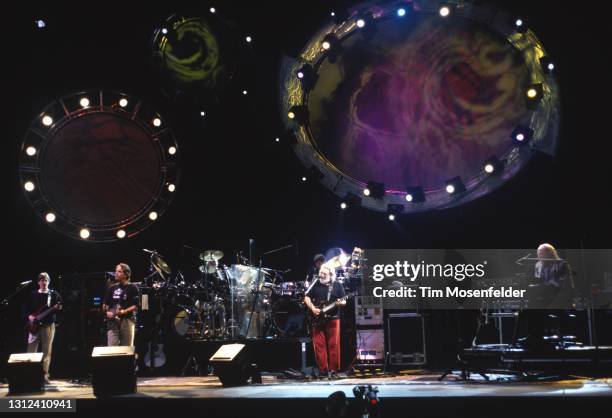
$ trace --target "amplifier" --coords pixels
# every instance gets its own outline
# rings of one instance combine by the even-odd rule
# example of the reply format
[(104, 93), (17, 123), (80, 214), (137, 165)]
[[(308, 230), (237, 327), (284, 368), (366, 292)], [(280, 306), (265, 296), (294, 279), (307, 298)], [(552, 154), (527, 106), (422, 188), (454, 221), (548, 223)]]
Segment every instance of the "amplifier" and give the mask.
[(357, 341), (356, 352), (356, 365), (361, 365), (365, 364), (372, 365), (383, 365), (385, 356), (385, 350), (384, 330), (382, 327), (377, 329), (357, 329), (356, 332)]
[(355, 304), (356, 324), (359, 326), (364, 326), (375, 325), (382, 326), (383, 322), (383, 307), (382, 298), (378, 298), (371, 296), (357, 296), (355, 299)]
[(425, 330), (424, 318), (421, 314), (409, 312), (410, 313), (393, 313), (388, 315), (387, 328), (387, 333), (389, 357), (389, 361), (391, 365), (423, 365), (427, 362), (426, 353)]

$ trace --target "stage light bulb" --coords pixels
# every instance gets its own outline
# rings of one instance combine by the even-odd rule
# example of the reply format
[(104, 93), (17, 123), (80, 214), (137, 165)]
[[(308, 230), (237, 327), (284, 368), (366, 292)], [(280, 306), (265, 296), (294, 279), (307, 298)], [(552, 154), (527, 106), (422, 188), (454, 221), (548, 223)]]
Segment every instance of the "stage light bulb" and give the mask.
[(303, 79), (304, 77), (304, 73), (302, 71), (298, 71), (297, 73), (297, 77), (300, 79)]
[(395, 219), (395, 215), (393, 214), (389, 214), (388, 218), (390, 221), (394, 221)]
[(45, 27), (46, 25), (44, 21), (42, 20), (36, 20), (35, 22), (38, 28), (41, 29)]
[(149, 213), (149, 219), (153, 221), (155, 221), (158, 217), (158, 216), (157, 212), (153, 211)]
[(295, 113), (293, 111), (289, 111), (288, 114), (288, 118), (290, 119), (294, 119), (295, 117)]
[(277, 143), (280, 142), (280, 138), (278, 137), (276, 137), (275, 139), (275, 143), (276, 141)]
[(205, 111), (201, 111), (200, 114), (200, 116), (204, 117), (206, 115)]
[(83, 239), (88, 239), (90, 236), (90, 231), (87, 229), (84, 228), (80, 230), (80, 237)]
[(401, 8), (397, 10), (397, 14), (400, 18), (401, 17), (405, 16), (406, 12), (407, 11), (403, 8)]
[(177, 148), (173, 146), (172, 146), (168, 148), (168, 152), (171, 156), (172, 155), (176, 154), (177, 150)]
[(446, 192), (450, 194), (454, 193), (455, 191), (455, 187), (451, 184), (450, 184), (446, 186)]
[(121, 100), (120, 98), (119, 105), (122, 107), (126, 107), (128, 104), (128, 100), (124, 98), (122, 98)]
[(37, 151), (35, 147), (31, 146), (30, 146), (26, 148), (26, 154), (29, 156), (33, 156), (35, 155)]
[(520, 27), (524, 24), (523, 23), (522, 19), (518, 19), (515, 21), (515, 25), (518, 27)]
[(167, 186), (169, 192), (174, 192), (176, 190), (176, 186), (173, 184), (169, 184), (168, 187)]
[(304, 182), (308, 181), (307, 180), (307, 177), (304, 176), (300, 179)]
[(246, 36), (246, 38), (245, 38), (247, 43), (251, 43), (252, 41), (252, 37), (250, 36)]
[(549, 71), (553, 71), (555, 67), (553, 63), (549, 63), (547, 67)]
[(325, 40), (322, 44), (323, 49), (328, 50), (332, 47), (331, 46), (330, 42), (326, 41)]
[(516, 135), (516, 140), (519, 141), (523, 141), (525, 139), (525, 135), (521, 133), (520, 133)]
[(535, 98), (537, 95), (537, 90), (534, 88), (529, 88), (527, 92), (527, 97), (531, 99)]
[(335, 12), (331, 11), (333, 12), (330, 13), (331, 17), (335, 17)]
[(405, 197), (405, 200), (408, 202), (412, 202), (413, 200), (413, 196), (411, 194), (407, 194)]
[(340, 207), (343, 211), (344, 210), (348, 207), (346, 203), (344, 202), (343, 201), (340, 205)]
[(80, 102), (81, 107), (85, 108), (89, 107), (90, 103), (89, 99), (85, 97), (83, 97), (82, 99), (81, 97), (79, 104)]
[(160, 127), (162, 122), (160, 118), (154, 118), (153, 121), (153, 125), (156, 127)]
[(166, 28), (162, 28), (161, 32), (163, 33), (161, 34), (165, 34), (164, 35), (168, 33), (168, 30)]
[(43, 125), (48, 126), (52, 125), (53, 124), (53, 120), (50, 116), (46, 115), (44, 117), (43, 115), (42, 121)]
[(363, 194), (366, 196), (370, 196), (370, 192), (371, 193), (369, 189), (367, 188), (366, 187), (363, 191)]
[(494, 172), (495, 169), (493, 165), (489, 163), (487, 164), (486, 164), (484, 168), (485, 172), (490, 174)]
[(362, 19), (358, 19), (356, 23), (357, 27), (362, 28), (365, 26), (365, 21)]
[(35, 186), (33, 182), (29, 181), (28, 181), (24, 183), (24, 188), (27, 192), (31, 192), (35, 190)]
[(45, 215), (45, 220), (49, 223), (53, 223), (56, 219), (56, 215), (54, 213), (50, 212)]
[(210, 12), (214, 14), (215, 12), (216, 14), (216, 9), (213, 7), (212, 7), (208, 10), (210, 10)]
[(445, 17), (449, 16), (450, 12), (450, 8), (448, 6), (444, 6), (440, 8), (439, 11), (440, 16)]
[(122, 239), (126, 237), (126, 231), (124, 230), (118, 230), (116, 234), (116, 236), (120, 239)]

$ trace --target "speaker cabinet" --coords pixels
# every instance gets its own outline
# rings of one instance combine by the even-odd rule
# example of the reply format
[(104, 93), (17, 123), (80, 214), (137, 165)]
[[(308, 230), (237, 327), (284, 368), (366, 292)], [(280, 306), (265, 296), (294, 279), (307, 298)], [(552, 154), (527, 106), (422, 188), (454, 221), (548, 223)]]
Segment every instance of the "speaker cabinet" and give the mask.
[(226, 344), (221, 346), (213, 356), (209, 360), (210, 364), (214, 366), (214, 372), (220, 380), (223, 386), (238, 386), (246, 384), (249, 378), (252, 377), (254, 382), (261, 382), (261, 378), (257, 370), (256, 366), (249, 364), (246, 346), (245, 344)]
[(135, 393), (137, 389), (135, 363), (136, 365), (135, 346), (114, 346), (110, 347), (94, 347), (92, 354), (92, 384), (95, 397), (104, 397), (124, 394)]
[(9, 394), (44, 392), (44, 374), (42, 364), (43, 353), (14, 353), (10, 355), (7, 366), (7, 375), (9, 382)]

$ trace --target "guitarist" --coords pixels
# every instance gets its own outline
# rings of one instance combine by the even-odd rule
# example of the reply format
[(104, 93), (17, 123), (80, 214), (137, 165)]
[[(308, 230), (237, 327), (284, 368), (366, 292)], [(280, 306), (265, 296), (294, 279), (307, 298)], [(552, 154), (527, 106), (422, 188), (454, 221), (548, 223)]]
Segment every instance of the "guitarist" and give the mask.
[(129, 266), (125, 263), (121, 263), (116, 266), (115, 275), (116, 283), (108, 287), (104, 300), (103, 307), (106, 316), (107, 324), (107, 340), (108, 346), (133, 346), (136, 326), (136, 314), (138, 310), (139, 300), (139, 291), (138, 287), (130, 282), (131, 270)]
[(42, 346), (43, 358), (42, 362), (43, 366), (45, 383), (49, 384), (49, 368), (51, 360), (53, 342), (55, 333), (56, 311), (61, 309), (61, 299), (58, 292), (49, 288), (50, 280), (49, 273), (43, 272), (38, 275), (38, 289), (30, 294), (26, 302), (25, 309), (27, 313), (28, 329), (29, 327), (27, 353), (38, 352), (39, 344)]
[[(340, 369), (340, 322), (338, 308), (336, 307), (327, 313), (324, 321), (313, 321), (314, 325), (312, 326), (311, 333), (315, 355), (319, 371), (323, 375), (327, 374), (330, 377), (334, 376)], [(345, 296), (344, 287), (338, 282), (334, 280), (334, 269), (327, 265), (323, 264), (319, 270), (318, 278), (307, 291), (304, 301), (306, 306), (312, 313), (316, 317), (322, 314), (321, 308), (327, 305), (333, 304), (335, 300), (338, 306), (343, 306), (347, 303), (345, 299), (339, 300)]]

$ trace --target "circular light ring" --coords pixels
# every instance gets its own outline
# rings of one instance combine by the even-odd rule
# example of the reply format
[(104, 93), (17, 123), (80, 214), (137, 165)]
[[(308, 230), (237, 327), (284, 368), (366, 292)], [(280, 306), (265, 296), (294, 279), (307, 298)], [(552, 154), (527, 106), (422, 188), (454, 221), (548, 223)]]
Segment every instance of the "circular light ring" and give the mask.
[[(123, 93), (99, 90), (95, 91), (80, 92), (60, 98), (50, 103), (31, 123), (23, 139), (19, 162), (20, 181), (28, 202), (44, 223), (62, 233), (75, 239), (82, 240), (81, 230), (85, 229), (90, 231), (86, 241), (96, 242), (113, 241), (134, 236), (159, 220), (172, 201), (179, 181), (178, 155), (168, 155), (167, 151), (170, 147), (179, 148), (172, 130), (166, 124), (159, 128), (153, 126), (152, 121), (158, 114), (151, 106), (135, 97)], [(53, 192), (57, 180), (49, 180), (49, 164), (65, 132), (76, 129), (75, 124), (86, 126), (96, 118), (114, 123), (124, 124), (132, 131), (140, 134), (139, 140), (143, 141), (155, 165), (150, 170), (157, 173), (149, 183), (150, 193), (138, 208), (115, 219), (97, 219), (93, 221), (77, 211), (66, 208), (66, 201), (58, 198)], [(42, 130), (41, 117), (48, 114), (53, 116), (53, 124), (48, 130)], [(34, 190), (27, 192), (24, 187), (27, 181), (35, 185)], [(151, 211), (155, 211), (158, 215), (155, 222), (148, 218)], [(84, 96), (89, 99), (88, 107), (83, 107), (81, 101)], [(118, 233), (121, 229), (126, 234), (120, 239)], [(126, 140), (135, 140), (134, 136), (126, 135)], [(171, 191), (167, 185), (172, 185)], [(51, 214), (53, 219), (49, 221)]]
[[(534, 131), (529, 147), (519, 147), (512, 142), (508, 131), (508, 149), (496, 156), (507, 163), (499, 176), (489, 176), (479, 164), (474, 167), (472, 177), (463, 179), (467, 192), (448, 194), (443, 183), (439, 187), (425, 190), (425, 201), (407, 204), (405, 192), (387, 188), (384, 199), (362, 198), (362, 207), (385, 213), (388, 204), (404, 205), (404, 214), (456, 206), (488, 194), (516, 175), (539, 149), (554, 152), (558, 135), (560, 111), (559, 100), (559, 89), (554, 78), (545, 73), (539, 62), (540, 57), (547, 55), (541, 43), (532, 31), (528, 37), (515, 33), (512, 16), (490, 10), (486, 6), (470, 5), (469, 9), (459, 7), (460, 14), (455, 13), (455, 19), (467, 19), (483, 25), (520, 51), (526, 68), (533, 83), (541, 83), (544, 90), (544, 98), (536, 109), (527, 112), (521, 123)], [(309, 125), (299, 126), (290, 117), (289, 109), (295, 106), (308, 106), (309, 94), (296, 75), (302, 66), (308, 63), (317, 74), (320, 66), (327, 57), (329, 50), (321, 47), (326, 37), (331, 35), (340, 44), (361, 30), (354, 25), (355, 19), (339, 24), (330, 24), (311, 38), (295, 61), (281, 73), (281, 114), (285, 115), (284, 122), (286, 127), (293, 130), (297, 140), (294, 150), (305, 167), (315, 167), (325, 174), (320, 181), (342, 199), (348, 194), (362, 196), (367, 181), (372, 179), (357, 178), (337, 168), (318, 148)], [(399, 19), (396, 8), (391, 5), (372, 7), (372, 21), (383, 21), (387, 19)], [(439, 6), (415, 4), (414, 14), (425, 13), (435, 15), (439, 13)], [(526, 90), (524, 85), (516, 93), (524, 95)], [(360, 8), (359, 13), (366, 12)]]

